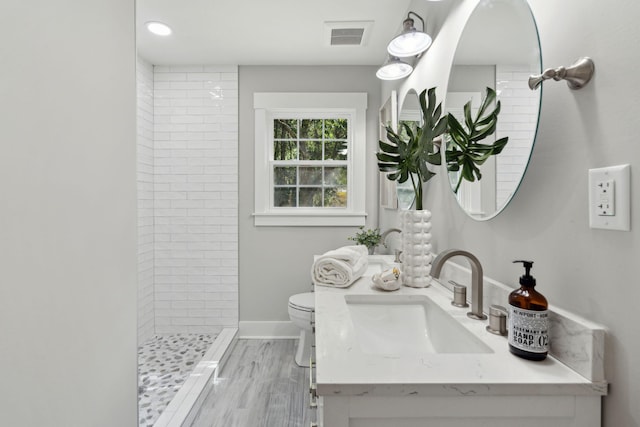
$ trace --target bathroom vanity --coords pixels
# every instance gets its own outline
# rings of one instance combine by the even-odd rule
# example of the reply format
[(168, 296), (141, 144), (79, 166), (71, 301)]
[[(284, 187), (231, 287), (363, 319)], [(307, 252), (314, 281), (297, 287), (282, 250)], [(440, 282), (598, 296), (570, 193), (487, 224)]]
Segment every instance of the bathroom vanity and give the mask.
[[(315, 305), (316, 363), (311, 373), (313, 381), (312, 390), (317, 396), (317, 425), (326, 427), (391, 426), (444, 426), (449, 427), (477, 425), (533, 427), (543, 425), (558, 427), (597, 427), (601, 421), (601, 397), (607, 393), (606, 381), (587, 378), (551, 355), (541, 363), (521, 359), (509, 353), (506, 338), (486, 331), (487, 322), (467, 318), (468, 309), (451, 306), (452, 292), (434, 279), (430, 287), (421, 289), (403, 287), (394, 293), (372, 289), (370, 277), (362, 277), (347, 289), (316, 287)], [(367, 273), (382, 267), (376, 259)]]

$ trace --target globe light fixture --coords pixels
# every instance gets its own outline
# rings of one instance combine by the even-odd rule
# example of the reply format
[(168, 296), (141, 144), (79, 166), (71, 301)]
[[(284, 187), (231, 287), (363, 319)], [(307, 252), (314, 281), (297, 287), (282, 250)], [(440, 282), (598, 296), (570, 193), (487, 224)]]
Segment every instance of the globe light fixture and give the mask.
[(408, 64), (397, 57), (389, 55), (388, 59), (385, 62), (378, 70), (376, 73), (377, 78), (384, 80), (395, 80), (403, 78), (411, 74), (413, 70), (412, 65)]
[[(401, 58), (415, 56), (427, 50), (430, 46), (432, 42), (432, 38), (425, 32), (424, 20), (420, 16), (415, 13), (410, 11), (407, 17), (403, 22), (403, 30), (400, 34), (390, 41), (387, 48), (389, 54), (393, 56)], [(422, 31), (415, 30), (414, 21), (411, 17), (412, 14), (422, 22)]]

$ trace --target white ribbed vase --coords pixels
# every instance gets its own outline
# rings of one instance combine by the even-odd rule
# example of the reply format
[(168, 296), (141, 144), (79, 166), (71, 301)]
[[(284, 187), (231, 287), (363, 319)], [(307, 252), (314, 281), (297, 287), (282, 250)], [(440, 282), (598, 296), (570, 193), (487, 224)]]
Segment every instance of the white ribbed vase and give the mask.
[(402, 245), (402, 260), (403, 283), (407, 286), (421, 288), (430, 286), (431, 278), (430, 274), (432, 258), (431, 251), (431, 212), (427, 210), (408, 210), (401, 213)]

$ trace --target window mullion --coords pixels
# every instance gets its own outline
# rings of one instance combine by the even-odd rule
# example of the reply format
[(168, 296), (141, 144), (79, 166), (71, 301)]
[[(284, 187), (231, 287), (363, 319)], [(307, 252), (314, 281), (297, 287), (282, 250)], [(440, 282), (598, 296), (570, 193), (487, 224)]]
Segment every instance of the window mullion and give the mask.
[(296, 178), (296, 186), (295, 190), (296, 198), (296, 203), (295, 207), (298, 208), (300, 207), (300, 159), (301, 148), (300, 144), (301, 134), (301, 129), (302, 121), (299, 117), (297, 120), (297, 139), (296, 143), (297, 147)]

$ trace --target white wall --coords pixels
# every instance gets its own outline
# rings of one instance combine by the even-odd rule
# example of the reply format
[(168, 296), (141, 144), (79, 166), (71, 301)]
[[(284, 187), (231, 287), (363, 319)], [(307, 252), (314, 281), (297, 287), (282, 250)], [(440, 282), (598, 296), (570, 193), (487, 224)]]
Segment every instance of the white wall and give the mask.
[(152, 337), (155, 332), (154, 305), (154, 191), (153, 156), (153, 66), (138, 56), (136, 63), (137, 109), (137, 184), (138, 206), (138, 343), (142, 344)]
[(311, 291), (310, 271), (314, 255), (351, 243), (346, 239), (357, 231), (357, 227), (255, 227), (252, 215), (254, 202), (254, 123), (253, 92), (368, 92), (367, 129), (367, 192), (366, 197), (367, 227), (377, 226), (377, 189), (378, 177), (374, 154), (377, 146), (378, 136), (378, 112), (380, 95), (379, 82), (375, 76), (376, 67), (274, 67), (240, 66), (240, 73), (240, 198), (239, 214), (240, 250), (240, 321), (288, 321), (287, 305), (289, 296), (295, 293)]
[(0, 392), (0, 424), (10, 426), (135, 426), (137, 419), (136, 402), (136, 270), (136, 131), (134, 3), (127, 0), (32, 2), (7, 0), (0, 3), (0, 133), (0, 363), (3, 383)]
[(154, 66), (154, 189), (155, 327), (156, 333), (217, 333), (224, 327), (238, 327), (238, 81), (237, 66)]
[[(632, 189), (640, 187), (640, 147), (635, 129), (640, 108), (640, 87), (634, 83), (640, 63), (640, 56), (635, 54), (640, 33), (636, 20), (640, 13), (640, 3), (630, 0), (608, 3), (574, 0), (552, 3), (542, 0), (530, 0), (540, 33), (544, 67), (568, 66), (580, 56), (591, 56), (597, 65), (593, 82), (580, 91), (571, 91), (564, 82), (545, 81), (539, 130), (530, 165), (520, 189), (505, 211), (489, 222), (474, 222), (461, 211), (448, 188), (447, 182), (439, 176), (431, 180), (427, 188), (426, 206), (433, 211), (435, 251), (458, 247), (474, 252), (483, 263), (485, 275), (515, 286), (522, 269), (510, 263), (515, 257), (535, 260), (533, 274), (538, 278), (538, 289), (555, 305), (602, 324), (610, 329), (606, 342), (606, 374), (610, 384), (610, 394), (604, 400), (603, 426), (608, 427), (640, 427), (640, 345), (635, 303), (640, 300), (640, 292), (635, 265), (640, 257), (640, 213), (636, 201), (632, 200), (632, 232), (621, 232), (590, 229), (588, 225), (587, 169), (625, 163), (632, 165)], [(412, 76), (397, 88), (402, 95), (411, 86), (421, 89), (435, 85), (445, 86), (447, 77), (442, 70), (449, 52), (455, 50), (455, 38), (452, 33), (461, 30), (461, 23), (477, 0), (463, 0)], [(383, 217), (387, 223), (396, 219), (387, 212)], [(386, 85), (385, 94), (394, 86)]]

